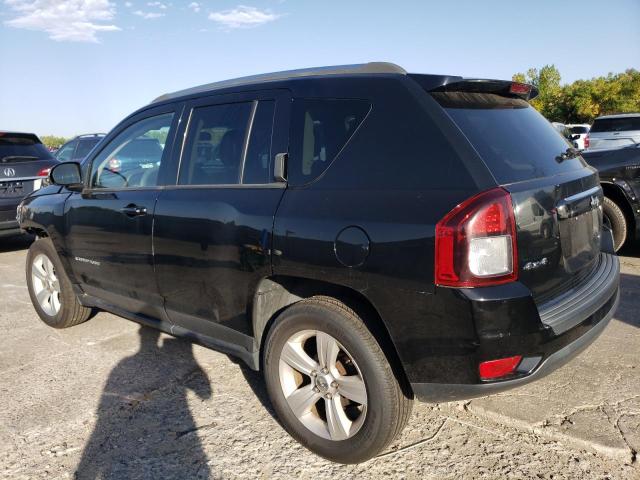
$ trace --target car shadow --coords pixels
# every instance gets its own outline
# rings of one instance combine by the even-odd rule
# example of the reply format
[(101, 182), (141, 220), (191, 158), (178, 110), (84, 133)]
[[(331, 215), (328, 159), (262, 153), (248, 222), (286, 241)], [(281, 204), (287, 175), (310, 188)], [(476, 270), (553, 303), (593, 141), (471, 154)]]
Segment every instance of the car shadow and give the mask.
[(187, 403), (187, 393), (191, 390), (200, 398), (210, 398), (212, 393), (209, 378), (194, 358), (191, 343), (181, 339), (164, 337), (161, 343), (159, 331), (142, 326), (139, 331), (140, 347), (136, 353), (123, 359), (113, 368), (106, 382), (96, 414), (97, 420), (92, 433), (85, 446), (75, 473), (76, 479), (199, 478), (209, 478), (213, 476), (208, 465), (208, 460), (197, 434), (198, 428)]
[(31, 244), (35, 239), (35, 236), (29, 235), (23, 234), (25, 235), (18, 235), (0, 238), (0, 253), (7, 253), (22, 250), (28, 249)]

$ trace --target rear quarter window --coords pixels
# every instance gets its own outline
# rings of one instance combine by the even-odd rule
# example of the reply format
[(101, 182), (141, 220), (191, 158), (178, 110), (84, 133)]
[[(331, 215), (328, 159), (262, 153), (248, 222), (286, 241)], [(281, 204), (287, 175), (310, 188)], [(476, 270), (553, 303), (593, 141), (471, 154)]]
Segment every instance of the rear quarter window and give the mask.
[(559, 161), (556, 158), (571, 146), (555, 128), (540, 114), (524, 100), (502, 97), (495, 94), (458, 92), (432, 93), (464, 134), (482, 158), (498, 183), (506, 184), (531, 179), (551, 176), (581, 169), (587, 166), (580, 157)]
[(360, 125), (371, 108), (369, 101), (350, 99), (295, 99), (293, 103), (293, 110), (291, 134), (291, 149), (287, 172), (289, 183), (293, 185), (302, 185), (310, 182), (318, 177), (326, 170)]

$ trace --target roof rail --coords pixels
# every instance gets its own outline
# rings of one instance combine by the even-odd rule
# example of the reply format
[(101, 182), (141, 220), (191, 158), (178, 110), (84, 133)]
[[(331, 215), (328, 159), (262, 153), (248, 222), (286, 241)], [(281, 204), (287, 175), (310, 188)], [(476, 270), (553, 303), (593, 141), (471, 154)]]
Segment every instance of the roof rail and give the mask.
[(395, 64), (386, 62), (371, 62), (363, 64), (344, 65), (336, 66), (316, 67), (254, 75), (211, 83), (162, 95), (153, 100), (151, 103), (155, 103), (197, 93), (230, 87), (248, 85), (258, 83), (304, 77), (331, 75), (368, 74), (382, 74), (387, 73), (404, 74), (408, 73), (403, 68)]
[(106, 136), (106, 133), (92, 133), (88, 134), (81, 134), (76, 136), (76, 138), (93, 137), (102, 136)]

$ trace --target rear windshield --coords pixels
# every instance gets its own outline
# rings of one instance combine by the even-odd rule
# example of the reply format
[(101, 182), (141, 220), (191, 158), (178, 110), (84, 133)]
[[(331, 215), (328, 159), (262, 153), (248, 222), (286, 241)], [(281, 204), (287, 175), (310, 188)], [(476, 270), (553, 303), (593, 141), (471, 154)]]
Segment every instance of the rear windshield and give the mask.
[(504, 97), (489, 93), (443, 92), (432, 92), (432, 96), (439, 102), (469, 140), (500, 184), (506, 184), (536, 178), (551, 176), (580, 169), (586, 165), (580, 157), (559, 161), (555, 159), (571, 146), (549, 122), (524, 100)]
[(0, 163), (12, 163), (54, 158), (48, 150), (39, 140), (35, 135), (23, 134), (0, 134)]
[(606, 118), (604, 118), (595, 120), (593, 125), (591, 128), (591, 132), (616, 132), (640, 130), (640, 116), (637, 117)]
[(589, 129), (587, 127), (581, 126), (576, 126), (574, 127), (570, 127), (570, 130), (572, 134), (584, 134), (589, 133)]

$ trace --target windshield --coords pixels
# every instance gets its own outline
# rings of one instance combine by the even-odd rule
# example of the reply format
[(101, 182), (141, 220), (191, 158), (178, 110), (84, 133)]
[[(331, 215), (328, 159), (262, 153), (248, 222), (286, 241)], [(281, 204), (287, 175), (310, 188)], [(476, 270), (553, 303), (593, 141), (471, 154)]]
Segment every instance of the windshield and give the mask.
[(524, 100), (501, 97), (494, 94), (457, 92), (432, 93), (469, 140), (491, 171), (495, 179), (501, 184), (506, 184), (536, 178), (547, 177), (580, 169), (586, 166), (581, 157), (568, 158), (558, 162), (557, 158), (571, 146), (555, 128), (540, 114)]
[(29, 160), (34, 160), (49, 159), (53, 158), (51, 154), (35, 135), (25, 134), (0, 134), (0, 162), (5, 163)]
[(591, 130), (592, 133), (603, 132), (616, 132), (640, 130), (640, 116), (635, 117), (604, 118), (595, 120)]

